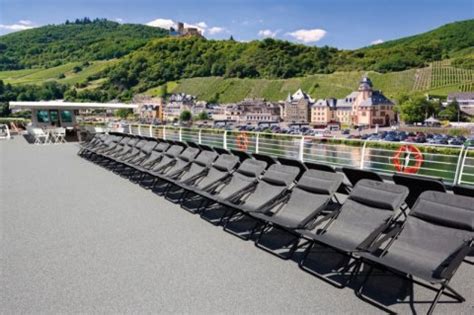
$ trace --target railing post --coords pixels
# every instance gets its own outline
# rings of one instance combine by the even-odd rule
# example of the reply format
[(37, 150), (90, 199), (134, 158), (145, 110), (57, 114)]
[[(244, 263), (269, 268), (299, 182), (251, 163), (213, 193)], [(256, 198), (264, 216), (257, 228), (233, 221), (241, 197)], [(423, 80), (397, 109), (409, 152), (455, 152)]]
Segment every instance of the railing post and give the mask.
[(132, 128), (130, 123), (128, 126), (129, 131), (128, 129), (128, 133), (131, 134), (132, 134)]
[(256, 136), (255, 147), (255, 151), (258, 155), (259, 151), (259, 138), (260, 132), (257, 132)]
[(464, 144), (461, 148), (458, 159), (455, 172), (455, 176), (453, 180), (453, 184), (457, 184), (458, 182), (458, 178), (460, 177), (460, 173), (459, 172), (461, 168), (462, 158), (464, 151)]
[(360, 165), (360, 169), (364, 169), (365, 156), (366, 148), (367, 141), (364, 141), (363, 148), (362, 146), (361, 158)]
[(199, 129), (198, 132), (198, 143), (201, 144), (202, 144), (202, 129)]
[(300, 140), (299, 153), (299, 160), (303, 162), (304, 160), (304, 136), (302, 136)]
[(467, 147), (464, 153), (464, 158), (463, 156), (459, 171), (459, 175), (457, 179), (457, 182), (454, 182), (454, 184), (461, 184), (462, 180), (462, 177), (464, 169), (465, 161), (467, 157), (469, 151), (469, 147), (468, 149)]
[(227, 149), (227, 130), (225, 130), (223, 136), (223, 145), (224, 149)]
[(152, 137), (153, 137), (153, 125), (150, 124), (149, 127), (149, 136)]
[(141, 124), (138, 124), (138, 135), (141, 136)]
[(180, 141), (182, 141), (182, 127), (180, 127), (179, 130), (178, 134), (179, 140)]
[(166, 140), (166, 125), (163, 125), (163, 130), (162, 135), (163, 133), (163, 139)]

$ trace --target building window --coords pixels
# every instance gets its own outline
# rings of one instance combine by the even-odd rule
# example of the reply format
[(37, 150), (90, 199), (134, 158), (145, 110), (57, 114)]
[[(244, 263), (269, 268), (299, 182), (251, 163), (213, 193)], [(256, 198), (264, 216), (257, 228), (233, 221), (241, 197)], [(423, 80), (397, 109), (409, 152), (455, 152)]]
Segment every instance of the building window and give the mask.
[(71, 123), (72, 121), (72, 115), (71, 111), (66, 110), (62, 110), (64, 111), (61, 111), (61, 121), (64, 123)]
[(362, 113), (362, 116), (366, 117), (364, 116), (366, 116), (366, 112), (364, 110)]
[(47, 110), (38, 110), (37, 113), (37, 121), (40, 123), (49, 123), (49, 115)]

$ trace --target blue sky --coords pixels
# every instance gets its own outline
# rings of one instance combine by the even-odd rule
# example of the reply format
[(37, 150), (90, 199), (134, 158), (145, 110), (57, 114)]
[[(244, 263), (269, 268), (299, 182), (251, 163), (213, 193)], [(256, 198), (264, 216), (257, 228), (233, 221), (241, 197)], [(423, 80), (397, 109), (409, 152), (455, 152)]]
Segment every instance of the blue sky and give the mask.
[(183, 0), (0, 0), (0, 34), (42, 25), (61, 23), (68, 19), (73, 19), (86, 16), (93, 18), (100, 17), (127, 23), (140, 23), (145, 24), (155, 21), (153, 25), (168, 25), (174, 21), (181, 21), (201, 27), (208, 38), (227, 38), (232, 34), (235, 39), (243, 41), (268, 37), (273, 37), (318, 46), (327, 45), (345, 49), (351, 49), (366, 46), (376, 42), (384, 41), (423, 32), (454, 21), (474, 18), (474, 0), (361, 0), (357, 1), (341, 0), (260, 0), (201, 0), (197, 1)]

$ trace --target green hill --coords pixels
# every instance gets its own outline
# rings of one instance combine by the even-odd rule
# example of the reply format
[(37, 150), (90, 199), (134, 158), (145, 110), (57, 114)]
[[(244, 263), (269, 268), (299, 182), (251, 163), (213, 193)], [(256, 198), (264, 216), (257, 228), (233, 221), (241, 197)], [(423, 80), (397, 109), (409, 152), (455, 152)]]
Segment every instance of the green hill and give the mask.
[(92, 61), (119, 58), (140, 47), (147, 43), (150, 39), (168, 36), (168, 31), (158, 28), (137, 24), (122, 24), (102, 19), (90, 20), (86, 18), (59, 25), (50, 25), (0, 36), (0, 70), (10, 70), (41, 67), (47, 68), (54, 67), (73, 61)]
[(51, 25), (10, 34), (0, 37), (0, 70), (0, 80), (16, 85), (33, 84), (39, 85), (45, 82), (55, 81), (69, 85), (68, 98), (103, 101), (114, 98), (126, 100), (138, 93), (156, 94), (160, 85), (167, 84), (169, 89), (197, 95), (205, 100), (235, 101), (248, 97), (264, 97), (270, 100), (278, 100), (300, 87), (309, 92), (315, 98), (344, 96), (355, 88), (361, 76), (367, 72), (373, 80), (376, 88), (383, 90), (386, 95), (393, 97), (401, 93), (424, 92), (446, 95), (449, 91), (472, 91), (474, 84), (473, 74), (474, 46), (474, 20), (455, 22), (425, 33), (351, 51), (327, 47), (308, 46), (272, 39), (244, 43), (231, 40), (209, 40), (192, 37), (180, 38), (168, 37), (168, 31), (143, 25), (121, 24), (99, 19), (94, 20), (85, 19), (58, 25)]

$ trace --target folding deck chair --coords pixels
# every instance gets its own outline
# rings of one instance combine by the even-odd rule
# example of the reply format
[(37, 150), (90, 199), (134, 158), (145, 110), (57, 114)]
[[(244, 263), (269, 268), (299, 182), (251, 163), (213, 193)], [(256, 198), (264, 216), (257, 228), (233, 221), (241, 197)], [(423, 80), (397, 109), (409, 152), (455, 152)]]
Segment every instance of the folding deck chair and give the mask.
[[(141, 170), (143, 174), (139, 180), (139, 184), (143, 187), (148, 189), (154, 185), (156, 178), (155, 176), (160, 174), (168, 168), (173, 165), (176, 160), (177, 156), (183, 152), (184, 148), (179, 145), (172, 145), (167, 151), (163, 153), (163, 155), (159, 161), (147, 169), (143, 169)], [(150, 179), (150, 183), (144, 182), (147, 177)]]
[[(386, 310), (387, 308), (364, 296), (363, 292), (364, 286), (371, 275), (374, 268), (380, 268), (391, 272), (404, 278), (408, 277), (413, 282), (436, 292), (427, 314), (432, 314), (442, 294), (461, 302), (466, 300), (448, 284), (465, 257), (473, 249), (474, 223), (474, 208), (472, 204), (472, 198), (435, 191), (426, 191), (421, 194), (402, 226), (397, 226), (384, 238), (378, 240), (369, 247), (365, 248), (367, 252), (360, 255), (364, 263), (370, 264), (370, 268), (367, 273), (357, 292), (358, 296), (371, 303)], [(386, 246), (386, 240), (390, 240)]]
[(277, 164), (278, 162), (276, 159), (270, 156), (262, 154), (254, 153), (253, 152), (252, 156), (254, 159), (259, 160), (266, 162), (268, 166), (266, 167), (269, 167), (274, 164)]
[(198, 212), (200, 208), (193, 210), (185, 206), (188, 196), (190, 193), (199, 198), (203, 198), (197, 193), (210, 191), (215, 187), (226, 181), (231, 175), (233, 171), (237, 166), (239, 162), (238, 157), (228, 154), (221, 154), (217, 159), (201, 176), (191, 177), (186, 179), (174, 182), (174, 185), (179, 186), (183, 191), (178, 201), (184, 209), (194, 213)]
[(297, 178), (295, 179), (298, 181), (302, 175), (306, 172), (307, 169), (303, 162), (302, 162), (298, 160), (288, 158), (278, 157), (277, 159), (280, 164), (285, 165), (294, 166), (299, 168), (300, 170), (300, 172)]
[[(204, 189), (194, 189), (193, 192), (203, 197), (201, 204), (196, 212), (201, 212), (201, 217), (206, 220), (209, 221), (204, 215), (207, 211), (214, 210), (209, 206), (215, 204), (220, 207), (219, 203), (226, 200), (238, 197), (252, 190), (257, 183), (259, 178), (267, 166), (266, 162), (250, 159), (246, 159), (233, 174), (224, 181), (218, 182)], [(222, 222), (223, 217), (221, 217), (218, 223)]]
[(345, 175), (352, 185), (354, 187), (360, 180), (365, 179), (366, 179), (383, 182), (383, 181), (382, 177), (378, 174), (374, 172), (368, 170), (364, 170), (350, 167), (343, 167), (342, 170)]
[[(167, 179), (175, 179), (185, 170), (190, 167), (191, 164), (196, 157), (200, 152), (199, 148), (187, 147), (183, 152), (176, 156), (175, 156), (173, 160), (165, 166), (157, 170), (152, 170), (147, 172), (154, 177), (153, 185), (151, 187), (154, 192), (160, 194), (164, 193), (167, 185)], [(167, 153), (164, 154), (167, 155)]]
[[(239, 194), (225, 200), (217, 201), (228, 209), (221, 218), (222, 223), (225, 218), (224, 230), (244, 239), (248, 239), (253, 235), (255, 228), (259, 225), (259, 221), (252, 218), (252, 213), (263, 213), (268, 211), (281, 201), (289, 191), (300, 171), (298, 167), (276, 164), (272, 164), (251, 191), (246, 192), (243, 194)], [(235, 233), (229, 228), (233, 221), (242, 219), (243, 218), (249, 218), (253, 219), (255, 223), (252, 228), (248, 230), (248, 238)]]
[(390, 227), (404, 212), (399, 208), (408, 194), (408, 189), (404, 186), (364, 179), (358, 182), (340, 209), (332, 212), (319, 221), (315, 231), (309, 231), (303, 228), (295, 231), (310, 243), (299, 263), (300, 268), (309, 273), (337, 287), (344, 287), (348, 281), (342, 284), (307, 267), (305, 262), (315, 245), (322, 245), (356, 260), (352, 263), (346, 265), (340, 274), (343, 274), (358, 262), (357, 257), (358, 248), (361, 244), (370, 243), (372, 239)]
[[(327, 208), (330, 203), (340, 204), (335, 195), (335, 193), (343, 179), (343, 175), (315, 170), (307, 170), (302, 176), (293, 189), (290, 194), (277, 205), (275, 211), (262, 213), (251, 213), (251, 216), (262, 221), (263, 226), (258, 237), (255, 242), (256, 246), (265, 250), (281, 258), (286, 259), (291, 258), (298, 245), (300, 237), (298, 233), (294, 232), (295, 229), (310, 229), (314, 228), (315, 220)], [(287, 245), (292, 245), (287, 255), (280, 254), (262, 244), (262, 241), (267, 234), (274, 230), (281, 230), (293, 236), (293, 241)]]
[(143, 144), (139, 146), (137, 144), (138, 153), (129, 158), (125, 161), (121, 161), (115, 168), (114, 171), (122, 176), (127, 176), (135, 171), (135, 166), (139, 166), (144, 160), (152, 154), (153, 150), (157, 145), (157, 141), (147, 140), (142, 140)]
[(136, 182), (140, 182), (144, 177), (146, 172), (159, 162), (160, 162), (164, 155), (164, 152), (168, 150), (170, 147), (169, 143), (165, 142), (159, 142), (154, 148), (148, 156), (144, 158), (141, 162), (132, 166), (134, 170), (132, 172), (129, 177), (131, 181)]

